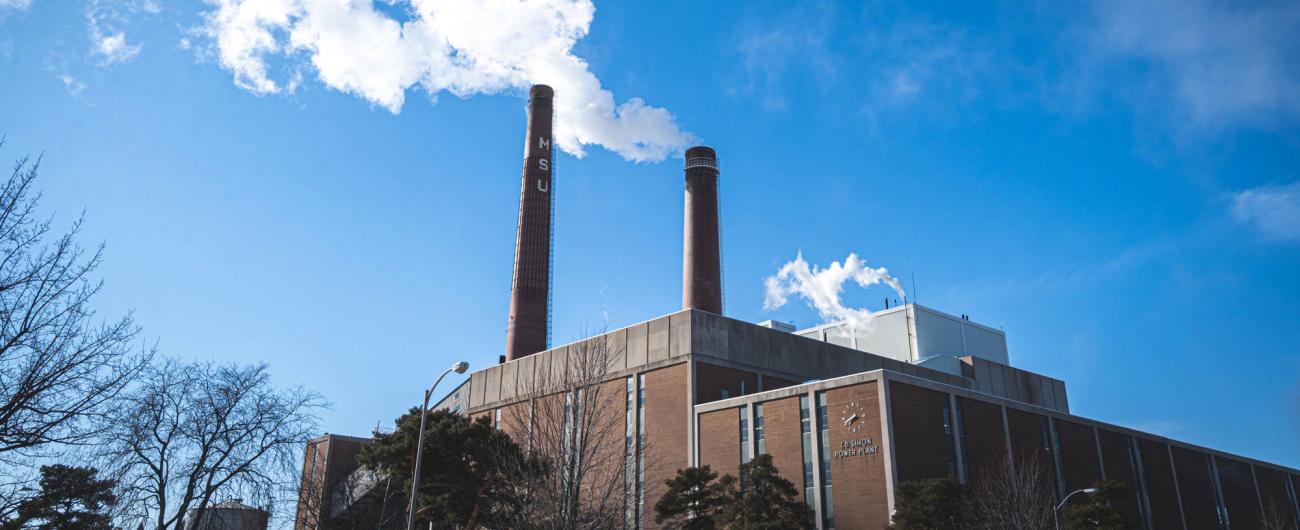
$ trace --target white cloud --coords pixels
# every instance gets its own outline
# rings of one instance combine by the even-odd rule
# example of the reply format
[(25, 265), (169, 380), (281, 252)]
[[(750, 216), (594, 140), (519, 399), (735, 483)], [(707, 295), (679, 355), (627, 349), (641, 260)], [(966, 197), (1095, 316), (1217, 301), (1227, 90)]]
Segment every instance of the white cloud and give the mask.
[(1257, 187), (1234, 193), (1232, 197), (1230, 210), (1233, 217), (1241, 223), (1253, 225), (1268, 238), (1273, 240), (1300, 243), (1300, 180), (1284, 185), (1269, 185)]
[[(1204, 0), (1114, 0), (1097, 4), (1096, 24), (1086, 32), (1094, 59), (1102, 61), (1136, 61), (1155, 89), (1147, 99), (1160, 104), (1172, 101), (1175, 118), (1201, 129), (1213, 130), (1240, 125), (1260, 126), (1300, 116), (1300, 71), (1295, 60), (1300, 53), (1300, 40), (1295, 39), (1295, 28), (1300, 27), (1300, 4), (1289, 2), (1269, 2), (1250, 4)], [(1102, 74), (1114, 79), (1114, 74)]]
[(889, 285), (900, 297), (905, 297), (901, 284), (889, 274), (887, 268), (871, 268), (854, 253), (850, 253), (843, 263), (835, 262), (825, 269), (810, 265), (803, 259), (801, 251), (794, 260), (783, 265), (777, 273), (764, 279), (765, 291), (764, 310), (770, 311), (784, 306), (790, 296), (797, 296), (805, 299), (824, 321), (845, 321), (852, 330), (864, 330), (869, 328), (873, 315), (868, 309), (847, 307), (842, 300), (843, 288), (846, 283), (851, 281), (863, 288), (879, 284)]
[(86, 14), (88, 31), (92, 44), (91, 53), (100, 58), (101, 63), (105, 66), (132, 61), (138, 56), (142, 48), (142, 44), (129, 42), (125, 33), (120, 27), (129, 25), (137, 13), (158, 14), (159, 6), (151, 0), (93, 0), (87, 4)]
[[(649, 106), (637, 97), (618, 103), (582, 59), (572, 54), (573, 46), (588, 33), (596, 9), (589, 0), (491, 0), (467, 3), (438, 0), (392, 0), (383, 12), (370, 0), (206, 0), (212, 7), (199, 31), (208, 38), (221, 65), (232, 72), (239, 87), (260, 94), (289, 93), (292, 88), (272, 75), (272, 62), (309, 60), (320, 81), (332, 88), (360, 97), (395, 114), (401, 111), (407, 90), (418, 86), (432, 97), (444, 91), (460, 97), (521, 91), (538, 82), (555, 88), (556, 144), (568, 153), (584, 157), (586, 145), (600, 145), (632, 161), (656, 161), (681, 150), (691, 139), (666, 109)], [(400, 21), (387, 13), (405, 10), (408, 18)]]
[(105, 64), (112, 64), (132, 61), (141, 51), (141, 44), (127, 44), (124, 32), (118, 31), (111, 34), (93, 34), (94, 46), (93, 52), (102, 57)]
[(61, 74), (59, 77), (68, 93), (74, 97), (80, 95), (85, 89), (87, 85), (83, 82), (67, 74)]
[(32, 0), (0, 0), (0, 9), (24, 10), (31, 6)]

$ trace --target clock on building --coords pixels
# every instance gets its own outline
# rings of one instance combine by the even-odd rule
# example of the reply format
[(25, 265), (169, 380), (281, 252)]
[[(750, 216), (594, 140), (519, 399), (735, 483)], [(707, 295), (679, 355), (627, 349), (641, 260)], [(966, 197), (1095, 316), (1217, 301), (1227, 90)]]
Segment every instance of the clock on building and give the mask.
[(843, 410), (841, 420), (844, 428), (851, 433), (856, 433), (863, 428), (864, 422), (865, 410), (861, 403), (852, 400)]

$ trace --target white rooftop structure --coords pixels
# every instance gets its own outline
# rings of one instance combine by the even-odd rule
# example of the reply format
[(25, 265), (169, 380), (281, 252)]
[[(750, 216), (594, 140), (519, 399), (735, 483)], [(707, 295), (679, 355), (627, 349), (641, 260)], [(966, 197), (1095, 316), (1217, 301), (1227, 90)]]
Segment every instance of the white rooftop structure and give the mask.
[(852, 330), (843, 320), (792, 332), (797, 335), (839, 345), (956, 375), (962, 375), (960, 357), (971, 356), (1003, 365), (1010, 365), (1005, 333), (1001, 330), (971, 321), (968, 317), (956, 316), (915, 304), (905, 304), (874, 313), (869, 325), (862, 329)]

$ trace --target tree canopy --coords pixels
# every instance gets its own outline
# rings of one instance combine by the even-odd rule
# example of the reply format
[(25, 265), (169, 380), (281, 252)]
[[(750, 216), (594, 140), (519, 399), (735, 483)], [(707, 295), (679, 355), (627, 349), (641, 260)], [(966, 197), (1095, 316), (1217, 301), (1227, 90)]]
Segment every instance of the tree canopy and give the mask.
[(899, 484), (895, 490), (895, 512), (893, 516), (891, 528), (898, 530), (961, 530), (971, 527), (970, 508), (965, 489), (959, 482), (950, 478), (905, 481)]
[(679, 470), (674, 478), (666, 481), (667, 490), (655, 505), (655, 522), (667, 529), (698, 530), (710, 530), (717, 527), (715, 517), (727, 501), (725, 485), (715, 482), (719, 475), (706, 465), (701, 467), (690, 467)]
[(0, 527), (5, 530), (18, 529), (46, 530), (67, 529), (94, 530), (109, 530), (113, 528), (110, 510), (117, 504), (117, 498), (113, 492), (115, 481), (97, 478), (97, 469), (56, 464), (41, 467), (40, 489), (37, 494), (21, 502), (17, 509), (16, 517), (0, 523)]
[[(517, 466), (529, 466), (539, 474), (546, 469), (541, 461), (527, 457), (508, 435), (491, 427), (487, 417), (472, 421), (458, 414), (443, 410), (428, 412), (421, 472), (420, 505), (417, 520), (427, 526), (431, 521), (435, 527), (473, 528), (477, 525), (494, 527), (503, 521), (515, 520), (520, 506), (511, 486)], [(419, 409), (414, 408), (396, 420), (396, 428), (392, 433), (376, 432), (373, 441), (362, 447), (357, 460), (370, 469), (386, 474), (405, 491), (410, 490), (420, 422)]]
[(1100, 491), (1090, 495), (1082, 502), (1075, 502), (1063, 511), (1062, 519), (1070, 529), (1121, 530), (1133, 528), (1124, 514), (1114, 506), (1115, 502), (1128, 496), (1129, 490), (1125, 482), (1116, 480), (1107, 480), (1093, 485)]

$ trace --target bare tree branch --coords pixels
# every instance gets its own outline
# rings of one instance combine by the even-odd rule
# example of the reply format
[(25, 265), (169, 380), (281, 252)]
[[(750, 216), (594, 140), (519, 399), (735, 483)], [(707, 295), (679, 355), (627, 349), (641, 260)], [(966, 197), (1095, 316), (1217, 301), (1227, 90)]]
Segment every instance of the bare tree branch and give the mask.
[[(132, 507), (136, 518), (153, 518), (152, 526), (159, 530), (179, 528), (188, 517), (201, 521), (206, 510), (217, 501), (238, 498), (267, 507), (291, 505), (298, 479), (299, 451), (317, 425), (316, 412), (325, 406), (320, 395), (300, 389), (281, 390), (272, 386), (265, 365), (246, 366), (191, 363), (167, 360), (148, 368), (140, 382), (125, 395), (113, 421), (113, 428), (106, 436), (105, 469), (111, 469), (122, 487), (121, 500)], [(287, 508), (282, 515), (292, 517)]]

